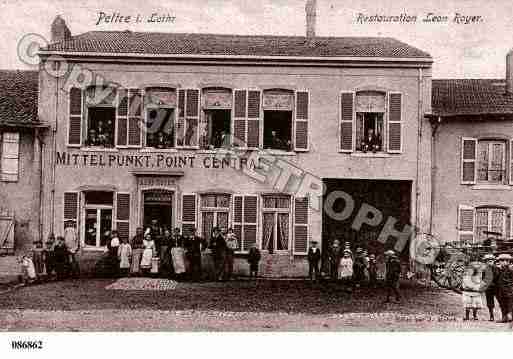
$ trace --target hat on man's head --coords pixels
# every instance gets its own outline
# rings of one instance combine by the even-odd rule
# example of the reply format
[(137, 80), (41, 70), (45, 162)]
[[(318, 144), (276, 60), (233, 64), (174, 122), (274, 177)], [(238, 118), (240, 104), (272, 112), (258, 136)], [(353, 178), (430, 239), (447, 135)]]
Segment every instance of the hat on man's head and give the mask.
[(512, 256), (508, 254), (500, 254), (497, 258), (497, 260), (509, 260), (507, 261), (512, 260)]
[(485, 261), (490, 260), (495, 260), (495, 256), (492, 254), (487, 254), (483, 256), (483, 260)]
[(345, 249), (343, 252), (345, 253), (352, 254), (352, 253), (349, 249)]
[(311, 244), (318, 244), (318, 241), (314, 240), (310, 241)]
[(394, 256), (395, 254), (396, 253), (392, 250), (388, 250), (384, 252), (384, 255), (387, 256)]

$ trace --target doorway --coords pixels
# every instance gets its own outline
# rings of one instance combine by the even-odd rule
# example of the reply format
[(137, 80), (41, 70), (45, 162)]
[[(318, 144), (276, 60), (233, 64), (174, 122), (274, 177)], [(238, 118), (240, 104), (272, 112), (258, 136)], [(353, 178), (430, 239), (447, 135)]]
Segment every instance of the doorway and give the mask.
[(152, 220), (156, 219), (161, 227), (172, 229), (173, 227), (173, 192), (166, 190), (152, 190), (143, 192), (143, 226), (146, 227), (150, 225)]

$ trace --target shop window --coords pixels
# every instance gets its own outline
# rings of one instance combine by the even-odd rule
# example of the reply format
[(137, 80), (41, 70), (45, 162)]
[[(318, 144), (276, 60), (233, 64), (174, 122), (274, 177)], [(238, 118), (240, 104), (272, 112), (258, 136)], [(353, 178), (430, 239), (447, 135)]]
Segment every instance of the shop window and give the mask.
[(19, 147), (20, 137), (19, 133), (13, 132), (4, 132), (0, 137), (0, 180), (5, 181), (17, 181), (19, 172)]
[(151, 147), (161, 149), (175, 148), (174, 127), (174, 110), (171, 108), (151, 108), (147, 110), (146, 125), (146, 147)]
[(212, 233), (212, 229), (216, 226), (225, 231), (229, 228), (230, 195), (222, 194), (205, 194), (201, 196), (200, 208), (202, 224), (202, 234), (203, 238), (209, 239)]
[(103, 247), (107, 245), (112, 230), (113, 218), (113, 192), (95, 191), (91, 191), (89, 192), (85, 192), (84, 219), (84, 231), (85, 229), (84, 242), (85, 246), (94, 247)]
[(262, 249), (267, 250), (272, 253), (275, 250), (288, 250), (290, 246), (290, 222), (291, 216), (290, 207), (290, 196), (273, 195), (271, 196), (263, 196), (262, 217), (263, 230), (262, 231)]
[(87, 128), (86, 146), (114, 147), (114, 136), (116, 112), (115, 108), (103, 107), (89, 107), (88, 110), (87, 124), (86, 128)]
[(477, 176), (478, 182), (484, 183), (501, 184), (505, 183), (505, 160), (506, 156), (505, 151), (506, 148), (505, 141), (491, 141), (487, 140), (478, 142), (478, 159)]
[(292, 151), (292, 111), (286, 111), (264, 110), (264, 148), (287, 151)]
[(204, 122), (202, 123), (201, 136), (201, 140), (202, 148), (207, 149), (211, 149), (229, 147), (231, 142), (230, 136), (231, 132), (231, 111), (224, 109), (208, 109), (204, 111)]

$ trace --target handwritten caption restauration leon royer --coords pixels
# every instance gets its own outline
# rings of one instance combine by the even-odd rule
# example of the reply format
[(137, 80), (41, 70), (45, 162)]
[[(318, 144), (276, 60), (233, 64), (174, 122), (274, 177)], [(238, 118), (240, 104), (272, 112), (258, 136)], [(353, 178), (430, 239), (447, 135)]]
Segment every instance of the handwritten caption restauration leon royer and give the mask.
[(393, 15), (367, 14), (360, 12), (356, 14), (355, 21), (358, 24), (370, 24), (393, 23), (409, 23), (446, 24), (451, 23), (464, 25), (477, 24), (484, 22), (484, 18), (479, 15), (465, 15), (457, 12), (451, 15), (432, 13), (434, 12), (429, 12), (421, 16), (404, 13)]
[(106, 12), (100, 11), (97, 16), (96, 25), (105, 24), (120, 24), (143, 23), (174, 23), (176, 20), (176, 16), (175, 16), (169, 12), (153, 12), (150, 14), (145, 15), (137, 14), (123, 14), (119, 12), (112, 12), (108, 13)]

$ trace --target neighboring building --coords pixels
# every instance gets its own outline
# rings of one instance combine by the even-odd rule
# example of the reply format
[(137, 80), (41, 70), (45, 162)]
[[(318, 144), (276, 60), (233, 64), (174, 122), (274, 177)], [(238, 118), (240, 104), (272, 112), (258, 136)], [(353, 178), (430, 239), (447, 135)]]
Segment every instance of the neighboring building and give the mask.
[(41, 137), (44, 133), (45, 126), (38, 120), (37, 112), (38, 86), (38, 71), (18, 71), (0, 70), (0, 254), (12, 254), (16, 251), (30, 249), (33, 241), (39, 239), (40, 227), (40, 221), (41, 155)]
[(513, 52), (507, 55), (507, 79), (483, 79), (433, 80), (433, 111), (432, 122), (435, 130), (433, 151), (435, 167), (433, 171), (433, 234), (444, 242), (459, 241), (470, 243), (484, 241), (488, 236), (485, 232), (495, 232), (506, 238), (511, 238), (511, 216), (513, 204), (513, 107)]
[[(46, 150), (43, 195), (43, 236), (63, 234), (65, 222), (77, 225), (84, 254), (89, 258), (102, 250), (106, 242), (104, 232), (117, 227), (123, 237), (132, 237), (137, 227), (146, 225), (153, 217), (168, 227), (179, 227), (187, 234), (195, 227), (208, 238), (213, 226), (234, 227), (240, 242), (235, 272), (245, 274), (249, 268), (243, 254), (255, 243), (262, 251), (261, 274), (268, 276), (304, 276), (307, 270), (306, 255), (309, 240), (320, 241), (324, 250), (336, 238), (353, 242), (353, 246), (364, 245), (377, 252), (384, 250), (377, 239), (388, 217), (396, 218), (386, 223), (399, 233), (408, 225), (415, 225), (425, 232), (430, 225), (430, 161), (431, 127), (423, 115), (431, 110), (431, 57), (426, 53), (391, 38), (361, 38), (315, 37), (311, 22), (308, 37), (115, 32), (92, 31), (72, 37), (63, 20), (58, 17), (51, 28), (55, 42), (41, 52), (39, 117), (51, 125), (53, 147)], [(331, 203), (340, 218), (328, 217), (324, 206), (296, 191), (300, 177), (307, 180), (312, 176), (319, 177), (329, 192), (344, 191), (353, 197), (355, 208), (343, 219), (344, 201)], [(271, 185), (281, 173), (276, 167), (265, 183), (259, 182), (255, 173), (264, 173), (269, 164), (279, 159), (278, 166), (293, 164), (295, 177), (285, 186)], [(364, 208), (365, 222), (358, 231), (351, 226), (360, 208)], [(244, 149), (244, 156), (226, 158), (227, 150)], [(67, 70), (67, 75), (55, 77), (48, 73)], [(390, 237), (386, 245), (392, 247), (397, 239)], [(98, 78), (91, 83), (91, 74)]]

